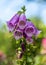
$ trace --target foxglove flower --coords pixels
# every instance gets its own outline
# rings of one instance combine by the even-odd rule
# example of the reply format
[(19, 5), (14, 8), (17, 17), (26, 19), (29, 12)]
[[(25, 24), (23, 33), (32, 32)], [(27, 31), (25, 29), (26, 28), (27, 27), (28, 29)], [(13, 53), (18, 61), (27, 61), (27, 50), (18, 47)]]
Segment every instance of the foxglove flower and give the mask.
[(19, 16), (21, 15), (17, 14), (13, 16), (10, 21), (7, 22), (7, 24), (10, 32), (11, 31), (12, 32), (16, 26), (19, 20)]
[(26, 18), (25, 14), (21, 14), (19, 19), (19, 23), (18, 24), (19, 28), (23, 30), (26, 26)]
[(23, 36), (23, 32), (22, 31), (18, 29), (19, 30), (15, 30), (14, 35), (15, 39), (18, 40), (22, 38)]
[(33, 39), (28, 37), (26, 39), (27, 44), (33, 43)]
[(33, 22), (27, 22), (27, 25), (25, 29), (25, 33), (28, 37), (32, 37), (32, 36), (35, 32), (35, 28), (33, 24), (31, 23)]

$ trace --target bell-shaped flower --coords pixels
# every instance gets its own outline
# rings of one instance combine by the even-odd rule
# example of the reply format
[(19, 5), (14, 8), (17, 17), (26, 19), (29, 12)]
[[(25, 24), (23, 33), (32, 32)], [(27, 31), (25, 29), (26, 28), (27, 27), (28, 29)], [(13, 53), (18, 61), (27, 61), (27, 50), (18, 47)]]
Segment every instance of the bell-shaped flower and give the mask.
[(28, 37), (26, 39), (27, 44), (29, 44), (33, 43), (33, 39)]
[(20, 29), (16, 29), (18, 30), (15, 30), (14, 35), (15, 39), (18, 40), (22, 38), (23, 37), (23, 33)]
[(26, 26), (26, 18), (25, 14), (21, 14), (19, 20), (18, 24), (19, 28), (23, 30)]
[(28, 37), (32, 37), (35, 32), (35, 28), (33, 24), (31, 23), (33, 22), (27, 22), (27, 25), (25, 29), (25, 33)]
[(10, 21), (7, 22), (7, 24), (10, 32), (11, 30), (11, 32), (14, 31), (14, 29), (19, 20), (19, 16), (21, 16), (19, 14), (15, 14), (10, 20)]

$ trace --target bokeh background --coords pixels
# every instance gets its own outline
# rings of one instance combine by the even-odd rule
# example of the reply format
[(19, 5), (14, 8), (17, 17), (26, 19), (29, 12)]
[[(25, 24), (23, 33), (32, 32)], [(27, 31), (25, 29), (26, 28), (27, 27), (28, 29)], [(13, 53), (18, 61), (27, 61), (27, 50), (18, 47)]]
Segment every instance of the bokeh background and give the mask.
[(28, 18), (32, 21), (37, 28), (42, 31), (40, 35), (37, 37), (40, 39), (39, 43), (41, 43), (40, 40), (41, 42), (42, 38), (46, 37), (46, 0), (0, 0), (0, 50), (4, 52), (5, 53), (7, 53), (7, 50), (9, 50), (9, 47), (12, 45), (8, 43), (10, 43), (10, 39), (9, 39), (11, 35), (8, 30), (7, 25), (7, 21), (11, 19), (11, 18), (17, 11), (21, 10), (21, 7), (25, 5), (26, 9), (26, 12), (25, 13), (27, 17)]

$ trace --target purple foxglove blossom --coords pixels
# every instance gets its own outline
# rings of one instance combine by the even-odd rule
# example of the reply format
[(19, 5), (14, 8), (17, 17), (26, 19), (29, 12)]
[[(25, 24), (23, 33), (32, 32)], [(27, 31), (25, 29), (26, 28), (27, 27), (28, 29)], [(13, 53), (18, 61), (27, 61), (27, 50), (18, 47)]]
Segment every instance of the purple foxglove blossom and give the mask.
[(32, 37), (32, 36), (35, 32), (35, 28), (33, 24), (31, 23), (33, 22), (27, 22), (27, 25), (25, 29), (25, 33), (28, 37)]
[(25, 14), (21, 14), (19, 20), (18, 24), (19, 28), (23, 30), (26, 26), (26, 18)]
[(27, 25), (34, 27), (34, 32), (31, 32), (36, 35), (36, 36), (42, 32), (36, 28), (32, 22), (27, 21)]
[(10, 32), (11, 31), (12, 32), (13, 31), (15, 27), (18, 22), (19, 18), (19, 16), (21, 15), (17, 14), (13, 16), (10, 21), (7, 22), (7, 24)]
[(22, 51), (24, 52), (25, 50), (25, 45), (23, 41), (21, 44)]
[(28, 37), (26, 39), (27, 44), (33, 43), (33, 39)]
[(15, 39), (18, 40), (22, 38), (23, 36), (23, 32), (22, 31), (18, 29), (19, 30), (15, 30), (14, 35)]
[(12, 32), (14, 29), (16, 27), (9, 22), (7, 22), (7, 25), (10, 32)]

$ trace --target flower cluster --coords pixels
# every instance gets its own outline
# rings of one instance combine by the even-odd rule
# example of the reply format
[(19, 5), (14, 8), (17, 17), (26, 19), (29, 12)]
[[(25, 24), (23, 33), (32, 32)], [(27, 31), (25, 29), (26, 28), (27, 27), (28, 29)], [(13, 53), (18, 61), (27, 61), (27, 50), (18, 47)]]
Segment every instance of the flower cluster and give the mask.
[(40, 32), (34, 25), (30, 20), (29, 22), (24, 13), (18, 14), (20, 13), (18, 13), (14, 15), (7, 23), (9, 30), (9, 31), (13, 33), (16, 40), (18, 40), (22, 38), (25, 38), (27, 43), (29, 42), (30, 43), (34, 42), (33, 41), (32, 37), (38, 35)]

